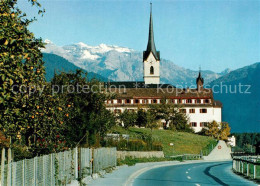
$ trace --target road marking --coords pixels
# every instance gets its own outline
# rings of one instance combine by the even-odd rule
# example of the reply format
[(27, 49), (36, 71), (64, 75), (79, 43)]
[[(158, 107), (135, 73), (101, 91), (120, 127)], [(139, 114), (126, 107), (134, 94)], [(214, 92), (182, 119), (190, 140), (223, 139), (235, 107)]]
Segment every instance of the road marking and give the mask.
[(186, 171), (186, 174), (188, 174), (188, 171)]
[(189, 176), (186, 177), (189, 179), (191, 179), (191, 177)]
[(200, 186), (200, 184), (195, 184), (196, 186)]

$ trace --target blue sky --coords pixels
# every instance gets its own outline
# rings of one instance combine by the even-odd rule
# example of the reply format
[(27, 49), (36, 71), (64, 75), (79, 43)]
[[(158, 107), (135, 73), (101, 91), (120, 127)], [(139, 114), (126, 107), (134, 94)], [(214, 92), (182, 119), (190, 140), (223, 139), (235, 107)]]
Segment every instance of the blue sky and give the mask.
[[(260, 61), (260, 0), (241, 0), (237, 1), (213, 0), (196, 1), (192, 0), (187, 1), (153, 0), (153, 12), (155, 39), (156, 47), (161, 53), (161, 57), (172, 61), (179, 66), (196, 70), (201, 66), (202, 70), (211, 70), (219, 72), (227, 68), (236, 69)], [(150, 1), (144, 0), (80, 0), (40, 0), (40, 2), (46, 10), (46, 13), (30, 26), (30, 30), (34, 32), (36, 36), (45, 39), (49, 39), (59, 46), (81, 42), (91, 45), (98, 45), (102, 43), (127, 47), (134, 49), (138, 51), (142, 51), (146, 48), (148, 36), (149, 12)], [(36, 14), (26, 0), (20, 0), (19, 6), (31, 16)]]

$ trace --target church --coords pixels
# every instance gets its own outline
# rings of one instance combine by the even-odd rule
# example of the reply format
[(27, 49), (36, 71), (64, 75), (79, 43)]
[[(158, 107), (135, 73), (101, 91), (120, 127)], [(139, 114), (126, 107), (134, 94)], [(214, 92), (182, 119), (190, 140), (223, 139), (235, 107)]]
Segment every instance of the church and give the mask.
[(207, 88), (203, 88), (204, 82), (200, 71), (196, 80), (197, 87), (193, 89), (187, 88), (177, 88), (169, 84), (160, 84), (160, 52), (156, 50), (154, 38), (152, 11), (152, 6), (150, 12), (149, 32), (147, 48), (143, 53), (143, 81), (131, 82), (110, 82), (106, 83), (106, 88), (109, 88), (109, 91), (115, 94), (117, 98), (106, 101), (106, 108), (110, 110), (116, 114), (124, 112), (124, 110), (136, 111), (140, 108), (146, 108), (150, 104), (161, 104), (164, 99), (167, 104), (179, 104), (181, 107), (180, 112), (187, 114), (188, 122), (195, 132), (201, 131), (203, 127), (206, 127), (208, 123), (213, 121), (220, 122), (222, 121), (222, 103), (218, 101), (214, 100), (212, 89)]

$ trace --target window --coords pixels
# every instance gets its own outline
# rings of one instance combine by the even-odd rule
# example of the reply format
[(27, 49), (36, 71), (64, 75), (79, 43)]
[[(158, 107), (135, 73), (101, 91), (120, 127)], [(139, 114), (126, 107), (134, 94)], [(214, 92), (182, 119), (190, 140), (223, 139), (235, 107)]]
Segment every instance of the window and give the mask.
[(178, 103), (182, 103), (182, 99), (178, 99)]
[(131, 103), (130, 99), (126, 99), (126, 103), (129, 104)]
[(157, 100), (155, 99), (153, 99), (153, 103), (156, 104), (157, 102)]
[(200, 113), (207, 113), (207, 109), (200, 109)]
[(187, 103), (192, 103), (192, 100), (191, 99), (187, 99), (186, 102)]
[(150, 74), (154, 74), (154, 67), (152, 65), (150, 68)]
[(115, 108), (114, 113), (117, 114), (121, 113), (121, 110), (120, 109), (116, 109)]
[(190, 125), (192, 127), (197, 127), (197, 122), (191, 122)]
[(189, 109), (189, 113), (195, 113), (195, 109)]
[(180, 109), (181, 114), (182, 113), (186, 113), (186, 109)]
[(137, 99), (135, 99), (135, 103), (138, 104), (139, 102), (139, 100)]
[(202, 100), (198, 99), (197, 98), (196, 103), (200, 103), (199, 104), (202, 102), (200, 101)]
[(209, 103), (210, 102), (209, 99), (205, 99), (204, 102), (205, 103)]
[(208, 122), (200, 122), (200, 127), (207, 127), (208, 126)]
[(117, 101), (118, 104), (121, 104), (122, 102), (121, 98), (120, 100), (119, 98)]
[(142, 103), (144, 104), (148, 103), (148, 100), (147, 99), (143, 99)]

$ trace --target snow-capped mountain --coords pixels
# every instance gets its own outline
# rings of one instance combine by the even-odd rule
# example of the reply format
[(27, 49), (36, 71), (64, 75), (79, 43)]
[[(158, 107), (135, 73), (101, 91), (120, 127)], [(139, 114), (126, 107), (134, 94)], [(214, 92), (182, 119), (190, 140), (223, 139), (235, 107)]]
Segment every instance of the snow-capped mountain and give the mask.
[[(49, 40), (45, 40), (46, 45), (42, 52), (47, 53), (52, 53), (62, 57), (66, 59), (75, 65), (84, 69), (90, 72), (94, 72), (112, 80), (117, 81), (139, 81), (143, 79), (143, 75), (142, 52), (135, 51), (135, 50), (124, 47), (114, 46), (103, 44), (96, 46), (92, 46), (82, 43), (82, 42), (74, 44), (63, 46), (58, 46), (53, 43)], [(169, 83), (174, 85), (189, 86), (194, 85), (198, 72), (180, 67), (176, 65), (171, 61), (163, 59), (161, 59), (161, 83)], [(203, 76), (206, 84), (207, 83), (227, 73), (228, 69), (227, 71), (220, 73), (215, 73), (211, 71), (202, 71)]]

